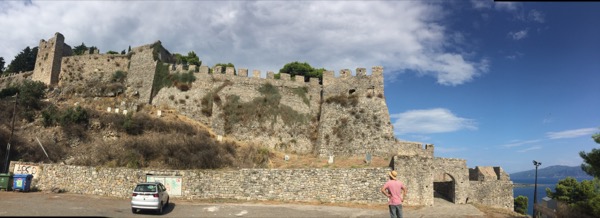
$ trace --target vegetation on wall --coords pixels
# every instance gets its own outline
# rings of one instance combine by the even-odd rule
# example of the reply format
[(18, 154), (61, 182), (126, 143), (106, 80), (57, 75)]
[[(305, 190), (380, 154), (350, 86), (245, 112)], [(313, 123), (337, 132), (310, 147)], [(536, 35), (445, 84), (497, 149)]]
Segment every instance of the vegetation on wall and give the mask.
[(270, 83), (266, 83), (258, 88), (258, 90), (262, 96), (255, 98), (251, 101), (246, 103), (241, 102), (239, 96), (233, 95), (227, 97), (226, 102), (223, 107), (223, 117), (225, 122), (224, 127), (226, 133), (232, 133), (234, 125), (246, 125), (255, 121), (260, 123), (264, 123), (270, 121), (271, 127), (275, 124), (277, 117), (281, 118), (286, 126), (291, 126), (297, 123), (306, 123), (308, 120), (307, 116), (298, 112), (292, 108), (288, 106), (280, 104), (281, 96), (277, 88)]
[(119, 70), (118, 69), (111, 77), (111, 82), (124, 82), (124, 81), (127, 76), (127, 72)]
[(201, 66), (202, 62), (199, 58), (194, 51), (190, 51), (186, 56), (176, 53), (173, 55), (175, 59), (176, 64), (182, 64), (187, 66), (188, 65), (192, 65)]
[(167, 87), (171, 85), (172, 83), (173, 82), (168, 79), (169, 72), (169, 68), (167, 64), (164, 64), (160, 61), (158, 61), (155, 70), (152, 87), (151, 98), (154, 98), (159, 91), (164, 87)]
[(356, 106), (358, 103), (358, 96), (356, 95), (348, 95), (342, 94), (340, 95), (332, 96), (328, 97), (325, 101), (325, 103), (332, 104), (338, 104), (343, 107)]
[(88, 47), (82, 42), (82, 44), (73, 48), (73, 54), (75, 55), (92, 54), (93, 54), (95, 50), (98, 50), (98, 48), (94, 46)]
[(219, 95), (218, 95), (221, 90), (227, 86), (233, 85), (233, 83), (229, 80), (225, 80), (220, 86), (212, 90), (202, 97), (201, 102), (201, 107), (202, 107), (201, 111), (204, 115), (209, 117), (212, 116), (213, 103), (217, 103), (219, 106), (221, 103), (221, 99)]
[(285, 73), (290, 74), (293, 79), (296, 75), (300, 75), (305, 77), (305, 82), (308, 82), (310, 77), (314, 78), (318, 78), (320, 83), (322, 84), (322, 80), (323, 72), (326, 71), (324, 68), (314, 68), (309, 64), (305, 62), (301, 63), (297, 61), (285, 64), (283, 68), (281, 69), (280, 69), (279, 73), (275, 75), (275, 79), (279, 79), (281, 73)]
[(293, 87), (292, 92), (297, 95), (302, 99), (305, 104), (310, 106), (310, 102), (308, 96), (307, 97), (308, 89), (307, 87), (297, 87), (299, 88), (294, 88)]
[(228, 67), (232, 67), (234, 70), (234, 75), (236, 74), (236, 70), (234, 65), (231, 63), (226, 63), (228, 64), (222, 63), (218, 63), (211, 69), (213, 69), (218, 66), (221, 66), (221, 72), (211, 72), (214, 73), (219, 73), (223, 74), (226, 73), (226, 68)]

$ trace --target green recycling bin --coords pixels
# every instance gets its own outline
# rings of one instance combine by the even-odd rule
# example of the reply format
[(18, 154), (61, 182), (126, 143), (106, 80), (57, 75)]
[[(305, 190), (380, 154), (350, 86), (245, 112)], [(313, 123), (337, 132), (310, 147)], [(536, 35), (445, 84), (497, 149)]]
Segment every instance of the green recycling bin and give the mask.
[(7, 191), (11, 190), (13, 180), (13, 176), (12, 173), (8, 173), (4, 174), (0, 174), (0, 190), (5, 189), (3, 190)]

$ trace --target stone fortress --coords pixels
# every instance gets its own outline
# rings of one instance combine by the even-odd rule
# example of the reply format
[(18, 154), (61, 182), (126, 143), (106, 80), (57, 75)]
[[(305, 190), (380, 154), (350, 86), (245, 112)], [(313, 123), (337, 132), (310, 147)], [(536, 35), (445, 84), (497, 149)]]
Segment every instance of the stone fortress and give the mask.
[[(172, 54), (162, 46), (160, 41), (133, 48), (126, 54), (100, 54), (98, 50), (75, 56), (62, 34), (56, 33), (50, 40), (40, 40), (34, 71), (0, 78), (0, 88), (13, 82), (25, 79), (40, 81), (52, 87), (61, 87), (63, 91), (86, 97), (123, 97), (123, 102), (114, 108), (135, 112), (143, 105), (151, 105), (155, 108), (170, 108), (210, 127), (218, 136), (248, 142), (257, 142), (272, 149), (299, 154), (315, 154), (324, 158), (338, 156), (372, 156), (393, 157), (389, 166), (399, 172), (399, 179), (405, 182), (410, 190), (405, 204), (432, 206), (436, 195), (458, 204), (473, 203), (513, 210), (513, 185), (507, 173), (499, 167), (467, 167), (466, 160), (434, 157), (434, 145), (400, 141), (395, 138), (384, 94), (383, 67), (373, 67), (368, 75), (366, 68), (359, 68), (353, 73), (349, 70), (341, 70), (337, 78), (332, 70), (324, 72), (321, 84), (318, 79), (282, 74), (276, 80), (274, 72), (266, 72), (266, 78), (257, 70), (226, 68), (175, 64)], [(182, 176), (182, 196), (186, 198), (220, 198), (288, 200), (312, 201), (326, 199), (355, 202), (385, 202), (386, 198), (377, 192), (386, 179), (385, 172), (390, 169), (374, 168), (370, 169), (242, 169), (235, 173), (243, 177), (242, 181), (220, 181), (233, 172), (203, 171), (200, 176), (197, 171), (160, 171), (164, 175)], [(110, 177), (99, 176), (95, 168), (28, 163), (43, 169), (38, 172), (37, 186), (43, 190), (58, 186), (72, 192), (127, 197), (130, 189), (118, 190), (100, 181), (118, 177), (145, 179), (144, 175), (156, 171), (126, 169), (109, 171), (118, 174)], [(162, 74), (176, 74), (191, 73), (196, 79), (185, 92), (175, 87), (161, 87), (158, 83)], [(76, 182), (79, 174), (94, 176), (94, 188), (85, 187)], [(219, 194), (226, 186), (232, 184), (257, 191), (243, 191)], [(118, 71), (125, 72), (126, 76), (120, 84), (113, 81), (111, 76)], [(307, 193), (298, 198), (285, 195), (287, 188)], [(324, 181), (343, 184), (344, 190), (321, 185)], [(299, 184), (291, 178), (303, 178), (304, 182)], [(348, 178), (335, 178), (340, 173)], [(57, 179), (58, 174), (69, 183)], [(258, 187), (254, 180), (261, 180)], [(137, 180), (124, 184), (134, 184)]]

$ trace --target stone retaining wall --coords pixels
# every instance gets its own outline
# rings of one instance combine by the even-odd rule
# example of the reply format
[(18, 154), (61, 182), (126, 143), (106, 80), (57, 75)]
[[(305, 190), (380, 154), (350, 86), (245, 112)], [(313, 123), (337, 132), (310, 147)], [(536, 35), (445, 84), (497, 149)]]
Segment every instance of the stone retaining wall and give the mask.
[(128, 198), (136, 183), (145, 181), (147, 174), (170, 176), (181, 176), (182, 180), (181, 195), (177, 198), (190, 199), (216, 199), (221, 198), (225, 199), (325, 202), (387, 203), (387, 199), (378, 191), (387, 179), (385, 174), (390, 170), (386, 168), (336, 169), (252, 169), (230, 170), (142, 170), (123, 168), (110, 168), (47, 164), (26, 163), (12, 161), (10, 171), (15, 172), (15, 165), (26, 166), (38, 166), (34, 176), (32, 186), (42, 191), (47, 191), (58, 188), (71, 193), (99, 195), (123, 198)]

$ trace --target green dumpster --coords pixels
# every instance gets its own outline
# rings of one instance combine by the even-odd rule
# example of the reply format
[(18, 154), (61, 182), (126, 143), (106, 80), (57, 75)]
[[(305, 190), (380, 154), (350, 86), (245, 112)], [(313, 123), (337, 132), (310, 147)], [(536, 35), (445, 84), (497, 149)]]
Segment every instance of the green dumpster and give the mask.
[(0, 190), (5, 189), (3, 190), (7, 191), (11, 190), (11, 188), (13, 181), (13, 177), (12, 173), (7, 173), (5, 174), (0, 174)]

